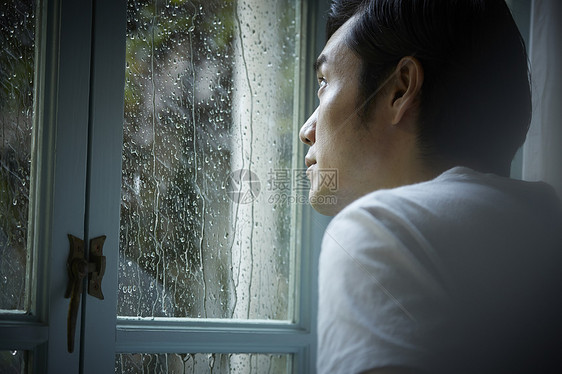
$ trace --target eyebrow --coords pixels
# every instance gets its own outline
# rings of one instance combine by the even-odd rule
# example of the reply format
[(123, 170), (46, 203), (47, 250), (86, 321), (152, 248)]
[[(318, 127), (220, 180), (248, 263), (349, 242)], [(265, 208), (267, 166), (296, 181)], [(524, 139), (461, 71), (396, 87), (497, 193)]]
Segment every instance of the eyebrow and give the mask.
[(314, 71), (317, 72), (320, 68), (327, 60), (326, 55), (322, 54), (321, 54), (314, 63), (313, 66)]

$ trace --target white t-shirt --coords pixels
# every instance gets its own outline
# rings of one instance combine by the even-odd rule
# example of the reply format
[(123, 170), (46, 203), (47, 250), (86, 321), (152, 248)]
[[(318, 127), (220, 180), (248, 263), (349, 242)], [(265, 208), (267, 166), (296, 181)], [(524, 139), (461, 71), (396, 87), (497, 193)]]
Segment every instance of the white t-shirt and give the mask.
[(550, 321), (561, 311), (562, 277), (560, 234), (562, 230), (558, 201), (546, 184), (524, 182), (476, 172), (465, 167), (456, 167), (427, 182), (370, 193), (349, 205), (333, 219), (324, 236), (319, 267), (318, 374), (351, 374), (386, 366), (404, 366), (435, 372), (515, 372), (531, 362), (534, 369), (545, 365), (553, 347), (551, 341), (558, 332), (559, 323)]

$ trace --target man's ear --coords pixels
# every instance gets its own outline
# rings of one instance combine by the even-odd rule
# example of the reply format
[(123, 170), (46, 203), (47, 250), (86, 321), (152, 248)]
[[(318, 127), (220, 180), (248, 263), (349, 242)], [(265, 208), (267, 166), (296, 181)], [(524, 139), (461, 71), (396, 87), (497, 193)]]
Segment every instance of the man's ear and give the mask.
[(424, 79), (423, 68), (420, 62), (414, 57), (408, 56), (402, 58), (399, 62), (394, 73), (395, 77), (392, 87), (391, 105), (392, 115), (392, 124), (396, 126), (404, 117), (406, 112), (414, 107), (418, 102), (418, 95), (420, 94)]

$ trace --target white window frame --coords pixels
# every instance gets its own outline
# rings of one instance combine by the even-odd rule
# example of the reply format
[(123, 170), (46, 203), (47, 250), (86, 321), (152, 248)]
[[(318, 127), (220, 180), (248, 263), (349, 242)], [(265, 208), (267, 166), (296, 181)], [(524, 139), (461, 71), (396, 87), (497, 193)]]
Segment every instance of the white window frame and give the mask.
[[(34, 250), (33, 281), (37, 296), (30, 315), (0, 315), (0, 348), (5, 350), (24, 349), (33, 352), (33, 373), (108, 373), (114, 370), (116, 353), (266, 353), (293, 354), (293, 373), (314, 373), (316, 352), (317, 262), (321, 239), (328, 219), (316, 213), (308, 206), (303, 209), (301, 235), (298, 239), (297, 278), (299, 285), (296, 322), (158, 319), (153, 321), (116, 318), (117, 291), (117, 277), (119, 238), (119, 213), (121, 173), (121, 156), (125, 44), (126, 0), (43, 0), (40, 4), (36, 83), (36, 127), (35, 199), (30, 209), (34, 230), (31, 236)], [(86, 243), (93, 237), (107, 235), (103, 252), (114, 271), (107, 270), (102, 285), (106, 300), (100, 301), (85, 293), (79, 316), (75, 351), (70, 355), (66, 350), (66, 324), (68, 300), (63, 297), (67, 283), (66, 262), (69, 247), (67, 233), (83, 238)], [(303, 0), (299, 11), (302, 21), (299, 67), (301, 92), (296, 100), (298, 111), (298, 123), (302, 123), (315, 107), (316, 80), (311, 67), (324, 44), (324, 20), (320, 15), (326, 12), (327, 0)], [(299, 145), (298, 158), (304, 160), (305, 146)]]

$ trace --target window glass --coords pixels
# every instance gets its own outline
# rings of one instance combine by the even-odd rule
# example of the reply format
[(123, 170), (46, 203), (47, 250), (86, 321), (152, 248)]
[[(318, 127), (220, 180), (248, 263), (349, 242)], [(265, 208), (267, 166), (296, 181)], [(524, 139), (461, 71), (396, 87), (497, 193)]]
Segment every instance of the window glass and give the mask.
[(226, 0), (128, 0), (122, 193), (121, 208), (119, 290), (118, 315), (124, 317), (171, 317), (288, 320), (294, 319), (295, 231), (299, 214), (290, 188), (297, 171), (292, 169), (297, 140), (295, 126), (297, 94), (299, 21), (297, 1)]
[(122, 374), (145, 372), (150, 373), (195, 373), (200, 374), (207, 373), (226, 374), (230, 373), (247, 374), (255, 373), (258, 374), (278, 374), (291, 372), (292, 355), (262, 354), (213, 354), (199, 353), (197, 354), (121, 354), (117, 355), (115, 373)]
[(30, 174), (32, 159), (32, 135), (34, 76), (35, 20), (35, 0), (2, 0), (0, 12), (0, 310), (26, 312), (28, 308), (29, 271), (26, 270), (30, 254), (28, 246), (28, 215), (30, 194)]

